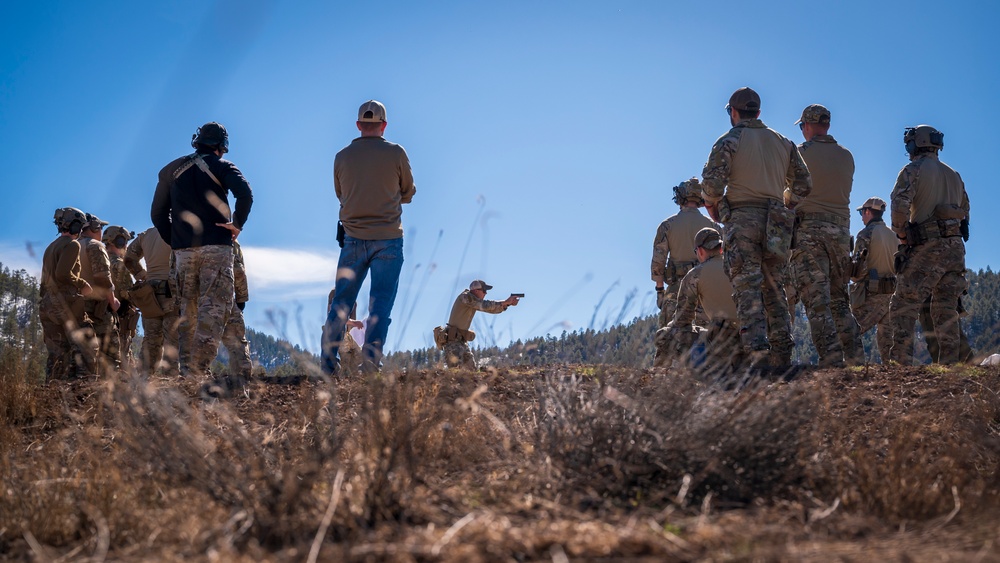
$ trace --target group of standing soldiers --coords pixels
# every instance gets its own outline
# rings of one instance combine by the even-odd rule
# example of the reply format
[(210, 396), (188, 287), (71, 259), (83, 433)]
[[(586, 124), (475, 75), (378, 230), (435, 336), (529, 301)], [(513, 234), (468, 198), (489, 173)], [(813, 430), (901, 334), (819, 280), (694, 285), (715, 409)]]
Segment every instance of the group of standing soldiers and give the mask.
[[(705, 346), (709, 365), (789, 367), (793, 346), (790, 311), (798, 300), (803, 304), (821, 367), (863, 364), (865, 357), (860, 337), (875, 325), (881, 359), (907, 365), (913, 361), (913, 336), (918, 315), (928, 339), (933, 362), (954, 363), (968, 358), (959, 323), (960, 297), (966, 289), (964, 242), (968, 240), (969, 199), (959, 174), (938, 159), (944, 135), (927, 124), (905, 129), (903, 142), (911, 161), (900, 172), (891, 195), (891, 230), (882, 220), (887, 202), (872, 196), (858, 209), (866, 225), (854, 246), (850, 231), (850, 197), (855, 169), (853, 155), (829, 134), (831, 114), (823, 105), (808, 105), (797, 122), (806, 142), (796, 145), (760, 121), (760, 97), (751, 88), (734, 91), (725, 109), (733, 127), (715, 143), (701, 175), (672, 188), (680, 212), (661, 223), (654, 240), (651, 273), (660, 309), (655, 365), (666, 366)], [(704, 205), (711, 220), (698, 211)]]
[[(236, 240), (228, 207), (228, 191), (237, 194), (237, 217), (241, 228), (252, 202), (250, 188), (234, 165), (220, 158), (228, 149), (228, 136), (221, 124), (210, 123), (200, 128), (191, 141), (196, 153), (177, 159), (161, 171), (151, 211), (154, 226), (136, 236), (126, 228), (108, 223), (72, 207), (57, 209), (54, 218), (60, 236), (47, 248), (43, 257), (40, 314), (47, 351), (46, 379), (65, 379), (94, 374), (109, 374), (138, 368), (130, 351), (141, 313), (143, 332), (141, 367), (145, 374), (208, 376), (220, 342), (228, 349), (232, 379), (225, 380), (229, 387), (250, 377), (251, 361), (242, 312), (249, 297), (242, 253)], [(219, 177), (230, 183), (238, 175), (235, 188), (220, 183)], [(203, 189), (202, 179), (219, 189)]]

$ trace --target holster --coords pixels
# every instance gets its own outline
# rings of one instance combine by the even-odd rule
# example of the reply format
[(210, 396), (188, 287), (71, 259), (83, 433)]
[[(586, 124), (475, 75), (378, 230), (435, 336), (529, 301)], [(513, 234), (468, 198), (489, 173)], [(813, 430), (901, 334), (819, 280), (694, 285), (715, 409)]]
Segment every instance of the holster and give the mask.
[(344, 227), (342, 222), (338, 220), (337, 225), (337, 232), (336, 239), (340, 248), (343, 248), (345, 243), (346, 231)]

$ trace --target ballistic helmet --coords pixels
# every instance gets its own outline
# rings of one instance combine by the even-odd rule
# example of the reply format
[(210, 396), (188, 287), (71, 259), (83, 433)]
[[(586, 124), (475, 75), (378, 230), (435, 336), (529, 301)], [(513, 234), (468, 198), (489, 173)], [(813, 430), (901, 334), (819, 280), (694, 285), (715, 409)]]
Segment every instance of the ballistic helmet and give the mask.
[(192, 137), (192, 148), (199, 144), (211, 147), (215, 147), (224, 154), (228, 152), (228, 135), (226, 129), (222, 124), (215, 122), (209, 122), (200, 127)]
[(913, 155), (919, 149), (933, 149), (935, 152), (943, 148), (944, 144), (943, 139), (943, 133), (931, 126), (925, 124), (906, 128), (904, 132), (904, 143), (908, 154)]
[(107, 222), (100, 219), (96, 216), (87, 212), (85, 215), (86, 218), (84, 227), (89, 230), (97, 231), (102, 229), (110, 223)]
[(697, 177), (693, 177), (672, 188), (673, 189), (673, 201), (679, 205), (683, 205), (689, 201), (695, 201), (699, 206), (704, 205), (704, 200), (702, 194), (702, 189)]
[(102, 242), (105, 244), (112, 244), (118, 248), (125, 248), (129, 240), (134, 239), (135, 234), (120, 226), (109, 226), (104, 231), (102, 238)]
[(67, 231), (75, 235), (81, 232), (86, 221), (86, 217), (85, 213), (78, 209), (70, 207), (56, 209), (54, 216), (54, 223), (60, 231)]

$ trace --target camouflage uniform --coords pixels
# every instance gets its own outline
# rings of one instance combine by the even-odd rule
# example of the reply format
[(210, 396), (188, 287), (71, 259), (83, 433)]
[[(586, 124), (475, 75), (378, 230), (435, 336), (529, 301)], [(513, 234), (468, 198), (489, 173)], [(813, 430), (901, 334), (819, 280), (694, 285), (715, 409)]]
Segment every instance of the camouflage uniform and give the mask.
[(207, 245), (198, 247), (175, 250), (177, 281), (181, 318), (193, 319), (193, 323), (182, 323), (181, 328), (180, 342), (182, 349), (190, 345), (190, 370), (199, 375), (211, 375), (210, 365), (217, 355), (218, 347), (235, 300), (233, 264), (233, 247), (225, 245)]
[[(706, 261), (694, 267), (683, 279), (680, 288), (676, 313), (671, 322), (656, 332), (656, 355), (653, 366), (668, 367), (672, 360), (686, 358), (694, 344), (699, 340), (705, 343), (708, 358), (702, 369), (706, 372), (728, 371), (743, 362), (744, 358), (740, 341), (736, 305), (732, 297), (732, 286), (725, 272), (723, 255), (710, 256)], [(695, 325), (696, 311), (699, 307), (704, 309), (708, 321), (702, 325)]]
[[(143, 280), (154, 288), (156, 303), (163, 312), (162, 316), (153, 316), (149, 311), (140, 311), (143, 330), (142, 355), (142, 363), (144, 371), (151, 375), (158, 372), (168, 376), (175, 376), (179, 374), (179, 309), (175, 278), (172, 274), (172, 250), (162, 239), (154, 226), (138, 235), (128, 246), (125, 259), (126, 268), (139, 280)], [(140, 258), (145, 260), (147, 268), (141, 267)]]
[[(933, 318), (931, 312), (931, 298), (927, 298), (921, 308), (918, 318), (922, 328), (927, 350), (933, 362), (940, 362), (940, 348), (933, 322)], [(974, 354), (960, 321), (959, 324), (959, 339), (960, 343), (958, 363), (972, 363), (974, 358)], [(960, 299), (956, 309), (960, 318), (968, 314), (963, 305)]]
[(697, 263), (693, 248), (694, 235), (701, 229), (707, 227), (718, 227), (715, 223), (700, 213), (697, 207), (682, 207), (678, 213), (665, 220), (659, 225), (653, 243), (653, 250), (651, 266), (651, 279), (658, 284), (664, 284), (666, 288), (662, 291), (657, 290), (657, 304), (660, 309), (659, 320), (659, 327), (664, 327), (673, 318), (676, 307), (678, 291), (681, 280)]
[(784, 290), (792, 225), (785, 213), (783, 225), (781, 207), (785, 186), (789, 188), (788, 206), (792, 207), (809, 194), (811, 187), (809, 172), (794, 143), (767, 127), (758, 119), (744, 119), (717, 140), (704, 167), (702, 184), (706, 204), (718, 205), (719, 219), (724, 225), (725, 267), (732, 282), (741, 328), (741, 340), (747, 352), (770, 350), (769, 363), (778, 366), (789, 364), (793, 345), (790, 330), (790, 318)]
[(129, 291), (133, 284), (133, 279), (127, 268), (123, 257), (115, 255), (110, 257), (110, 268), (111, 276), (115, 289), (115, 296), (120, 300), (120, 307), (116, 314), (116, 318), (119, 334), (119, 351), (122, 369), (132, 369), (135, 365), (135, 358), (131, 350), (131, 343), (135, 336), (139, 317), (138, 309), (131, 303)]
[[(821, 366), (840, 366), (846, 361), (853, 364), (861, 363), (863, 350), (858, 324), (851, 311), (848, 284), (850, 273), (850, 214), (849, 203), (855, 166), (853, 156), (830, 135), (820, 134), (799, 146), (800, 153), (810, 172), (813, 187), (809, 195), (797, 205), (793, 248), (790, 259), (790, 270), (796, 292), (804, 306)], [(811, 106), (803, 113), (803, 119), (811, 123), (819, 123), (816, 116), (809, 113)], [(824, 116), (829, 123), (828, 111)]]
[(80, 245), (75, 239), (68, 236), (60, 236), (45, 249), (41, 276), (39, 314), (47, 356), (45, 370), (46, 380), (65, 379), (92, 372), (96, 343), (88, 337), (88, 321), (84, 313), (84, 298), (79, 292), (89, 285), (81, 276)]
[(79, 240), (81, 247), (81, 275), (92, 286), (93, 292), (84, 300), (84, 311), (91, 321), (94, 333), (99, 343), (99, 349), (97, 369), (102, 373), (112, 370), (119, 370), (121, 366), (119, 347), (119, 336), (117, 320), (115, 315), (108, 303), (108, 299), (115, 289), (112, 283), (110, 269), (110, 260), (103, 242), (82, 236)]
[(931, 297), (931, 314), (940, 349), (939, 362), (947, 364), (958, 362), (960, 353), (959, 318), (955, 305), (967, 287), (965, 276), (965, 250), (960, 223), (967, 220), (970, 206), (964, 183), (958, 173), (939, 160), (936, 152), (916, 153), (899, 174), (891, 196), (892, 228), (898, 234), (906, 237), (905, 262), (897, 270), (897, 285), (890, 304), (890, 313), (893, 330), (893, 345), (889, 355), (892, 360), (904, 365), (911, 365), (913, 358), (913, 338), (918, 312), (927, 297)]
[(248, 341), (246, 337), (246, 329), (243, 311), (244, 305), (249, 299), (248, 284), (243, 256), (239, 243), (234, 240), (233, 251), (234, 260), (233, 265), (235, 297), (234, 302), (222, 335), (222, 341), (229, 354), (229, 365), (231, 373), (249, 380), (252, 370), (252, 366)]
[[(471, 293), (471, 290), (464, 290), (455, 300), (446, 329), (447, 341), (443, 347), (446, 363), (450, 367), (461, 367), (472, 370), (477, 369), (475, 358), (468, 343), (476, 336), (470, 329), (472, 321), (476, 312), (480, 311), (493, 314), (497, 314), (506, 310), (509, 306), (499, 301), (481, 299)], [(487, 290), (492, 286), (486, 286)]]
[(852, 278), (853, 284), (851, 289), (852, 307), (862, 335), (877, 325), (876, 344), (882, 361), (887, 363), (892, 342), (892, 330), (888, 315), (890, 299), (895, 287), (895, 272), (893, 257), (898, 244), (895, 234), (887, 227), (882, 219), (872, 219), (857, 235), (852, 262)]

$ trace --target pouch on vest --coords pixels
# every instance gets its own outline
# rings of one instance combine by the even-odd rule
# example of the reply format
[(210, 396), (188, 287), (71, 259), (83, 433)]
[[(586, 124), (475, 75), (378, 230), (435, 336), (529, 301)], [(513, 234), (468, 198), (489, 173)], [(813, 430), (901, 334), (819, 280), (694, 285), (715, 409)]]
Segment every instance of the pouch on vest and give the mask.
[(129, 291), (132, 298), (132, 303), (140, 310), (142, 314), (148, 318), (156, 318), (164, 316), (164, 311), (160, 306), (156, 298), (153, 286), (148, 282), (139, 282), (132, 287)]
[(727, 198), (723, 196), (717, 205), (717, 213), (719, 218), (719, 222), (724, 224), (729, 222), (731, 218), (731, 207)]
[(789, 259), (790, 250), (795, 218), (795, 212), (787, 208), (779, 201), (771, 201), (768, 212), (765, 234), (766, 239), (765, 252), (769, 255), (783, 262)]
[(937, 222), (938, 230), (941, 237), (954, 237), (963, 235), (961, 226), (966, 217), (966, 213), (960, 206), (952, 204), (940, 204), (934, 207), (933, 215)]

